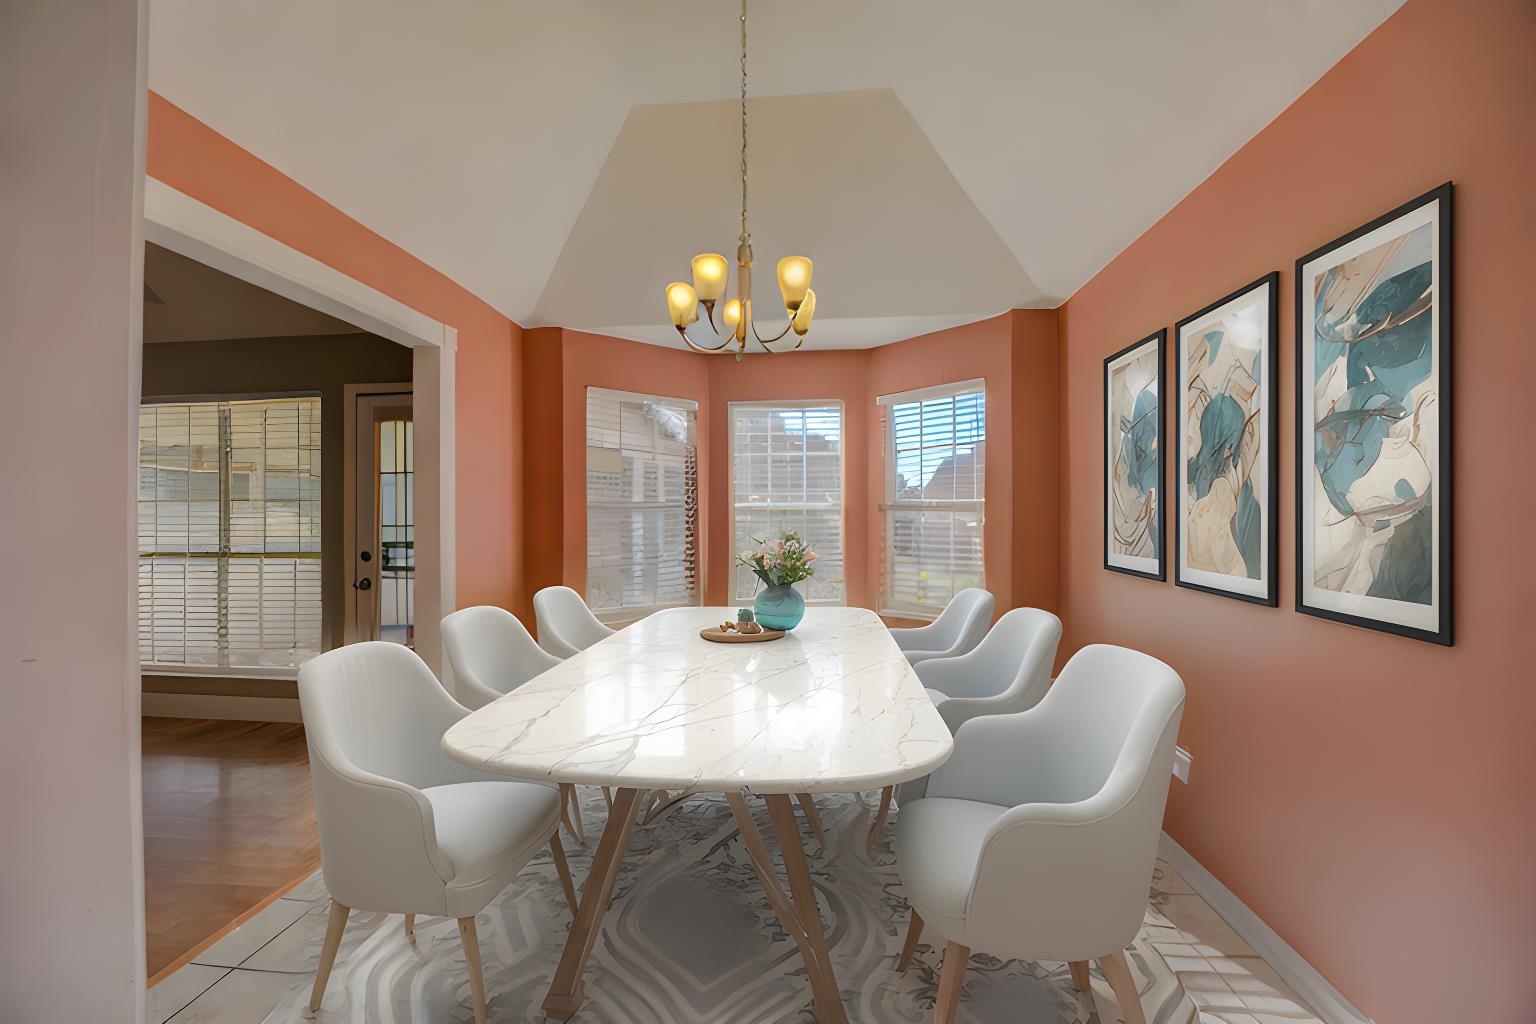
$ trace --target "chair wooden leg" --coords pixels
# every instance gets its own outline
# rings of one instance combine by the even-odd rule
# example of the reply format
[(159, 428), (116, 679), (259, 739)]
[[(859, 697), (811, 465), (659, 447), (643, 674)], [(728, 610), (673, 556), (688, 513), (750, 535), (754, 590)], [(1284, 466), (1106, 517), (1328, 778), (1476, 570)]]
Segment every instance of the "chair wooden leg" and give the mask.
[(415, 942), (415, 937), (414, 924), (415, 918), (415, 914), (406, 914), (404, 917), (404, 932), (409, 942)]
[(310, 1012), (317, 1012), (320, 1007), (346, 925), (349, 913), (349, 908), (332, 899), (330, 907), (326, 932), (323, 942), (310, 1002)]
[(475, 1024), (486, 1024), (486, 997), (482, 962), (477, 933), (475, 918), (471, 916), (457, 919), (469, 975), (473, 1004)]
[(561, 822), (572, 839), (580, 845), (585, 845), (585, 836), (579, 800), (574, 784), (564, 783), (559, 786), (561, 798)]
[(919, 914), (914, 910), (911, 914), (908, 930), (898, 963), (898, 971), (905, 972), (908, 968), (917, 946), (923, 929), (923, 922)]
[(1069, 966), (1072, 982), (1076, 990), (1080, 992), (1088, 992), (1091, 988), (1090, 969), (1087, 961), (1071, 961)]
[(578, 903), (568, 862), (564, 853), (558, 830), (550, 836), (550, 845), (553, 861), (570, 910), (574, 918)]
[(601, 787), (607, 808), (611, 812), (613, 805), (613, 798), (611, 788), (608, 786)]
[(894, 786), (887, 786), (881, 792), (878, 808), (870, 829), (866, 844), (866, 856), (872, 862), (875, 858), (875, 848), (885, 824), (889, 811), (894, 790)]
[(955, 1019), (970, 954), (969, 948), (952, 941), (947, 944), (942, 967), (935, 1007), (934, 1024), (953, 1024)]
[(1116, 998), (1124, 1024), (1145, 1024), (1144, 1012), (1133, 976), (1129, 968), (1123, 951), (1119, 950), (1098, 959), (1098, 963)]
[(805, 793), (796, 794), (796, 798), (818, 844), (824, 850), (830, 849), (824, 833), (818, 811), (811, 794)]

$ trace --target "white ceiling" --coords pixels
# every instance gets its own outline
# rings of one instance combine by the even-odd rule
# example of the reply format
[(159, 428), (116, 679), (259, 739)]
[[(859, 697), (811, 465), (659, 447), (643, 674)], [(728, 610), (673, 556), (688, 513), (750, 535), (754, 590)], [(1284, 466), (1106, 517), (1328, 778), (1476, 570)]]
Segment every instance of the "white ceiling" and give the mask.
[[(752, 217), (760, 309), (773, 292), (772, 263), (793, 250), (817, 261), (818, 322), (809, 339), (819, 347), (865, 347), (992, 315), (1010, 307), (1058, 305), (1206, 176), (1403, 2), (1398, 0), (757, 0), (752, 11)], [(738, 224), (736, 4), (730, 0), (467, 0), (445, 5), (367, 0), (268, 0), (260, 5), (157, 0), (151, 6), (149, 86), (367, 225), (447, 274), (524, 326), (558, 324), (672, 344), (662, 292), (700, 249), (733, 255)]]

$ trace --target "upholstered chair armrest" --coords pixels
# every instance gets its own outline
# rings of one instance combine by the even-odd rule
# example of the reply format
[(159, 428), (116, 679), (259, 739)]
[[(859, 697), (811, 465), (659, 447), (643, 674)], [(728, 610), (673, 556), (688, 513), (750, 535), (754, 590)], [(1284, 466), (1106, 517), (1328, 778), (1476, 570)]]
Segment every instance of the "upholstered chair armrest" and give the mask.
[(984, 671), (986, 664), (974, 651), (967, 654), (953, 657), (939, 657), (914, 666), (915, 672), (925, 688), (939, 691), (952, 698), (990, 697), (1008, 684), (1008, 678), (997, 678), (997, 674)]
[[(989, 715), (966, 720), (954, 731), (955, 747), (952, 757), (929, 778), (926, 796), (965, 799), (1011, 807), (1040, 799), (1040, 778), (1053, 743), (1048, 713), (1038, 707), (1029, 711), (1005, 715)], [(947, 706), (959, 702), (946, 700), (940, 710), (948, 722)], [(961, 703), (957, 715), (968, 707)]]
[(915, 649), (911, 650), (904, 650), (903, 653), (909, 663), (914, 666), (932, 659), (947, 659), (952, 655), (952, 650), (940, 650)]
[(993, 715), (999, 700), (997, 697), (948, 697), (939, 703), (937, 709), (949, 728), (952, 735), (958, 732), (962, 725), (975, 718)]
[(891, 628), (889, 631), (899, 648), (905, 652), (929, 650), (942, 645), (938, 641), (938, 632), (935, 628), (936, 623), (930, 623), (924, 626)]
[(1150, 828), (1127, 798), (1108, 789), (1088, 799), (1068, 804), (1028, 804), (1012, 808), (992, 828), (984, 843), (968, 904), (969, 932), (973, 945), (996, 951), (996, 955), (1075, 960), (1092, 959), (1124, 947), (1133, 940), (1143, 920), (1156, 851), (1157, 827)]
[(438, 848), (434, 810), (424, 795), (412, 786), (330, 759), (311, 748), (316, 800), (324, 809), (319, 818), (324, 873), (332, 895), (344, 905), (358, 909), (397, 910), (406, 907), (422, 907), (421, 913), (444, 900), (443, 885), (453, 877), (453, 866)]

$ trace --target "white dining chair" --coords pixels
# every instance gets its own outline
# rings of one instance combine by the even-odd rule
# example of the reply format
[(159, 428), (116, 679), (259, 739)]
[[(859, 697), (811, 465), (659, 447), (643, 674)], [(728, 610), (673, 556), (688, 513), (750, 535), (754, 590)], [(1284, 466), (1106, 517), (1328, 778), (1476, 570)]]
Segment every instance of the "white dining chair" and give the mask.
[(974, 649), (989, 629), (996, 601), (990, 592), (979, 588), (967, 588), (956, 594), (933, 622), (921, 627), (891, 629), (890, 633), (911, 664), (916, 665), (925, 660), (961, 656)]
[[(985, 715), (1009, 714), (1034, 708), (1049, 689), (1063, 627), (1058, 617), (1041, 609), (1017, 608), (1004, 613), (971, 652), (956, 657), (927, 659), (913, 668), (953, 735), (968, 720)], [(866, 843), (866, 855), (873, 861), (876, 848), (893, 796), (901, 806), (923, 797), (927, 781), (923, 777), (883, 791)]]
[(564, 586), (553, 586), (541, 589), (534, 596), (534, 606), (539, 644), (545, 651), (562, 659), (571, 657), (616, 632), (598, 620), (581, 596), (572, 588)]
[(905, 971), (925, 925), (947, 941), (934, 1016), (937, 1024), (953, 1022), (971, 950), (1005, 959), (1067, 961), (1075, 987), (1089, 989), (1088, 961), (1097, 960), (1127, 1024), (1144, 1024), (1144, 1015), (1123, 949), (1134, 940), (1145, 916), (1184, 699), (1184, 684), (1171, 668), (1150, 656), (1118, 647), (1094, 644), (1076, 653), (1038, 705), (1021, 713), (971, 719), (957, 730), (953, 757), (930, 777), (926, 796), (901, 808), (896, 827), (897, 867), (913, 913), (898, 967)]
[(547, 842), (573, 915), (576, 904), (574, 887), (558, 836), (561, 800), (555, 787), (486, 775), (453, 761), (441, 750), (442, 733), (469, 713), (448, 694), (418, 655), (401, 644), (373, 641), (339, 648), (313, 658), (300, 669), (298, 688), (308, 746), (322, 857), (322, 874), (332, 902), (310, 1003), (311, 1012), (319, 1009), (351, 909), (405, 914), (408, 936), (416, 915), (456, 917), (468, 967), (476, 1023), (484, 1024), (486, 999), (475, 917), (500, 894)]
[[(453, 612), (441, 621), (442, 639), (460, 702), (472, 710), (485, 706), (543, 672), (562, 663), (561, 659), (544, 651), (514, 614), (498, 606), (474, 606)], [(561, 820), (569, 835), (580, 844), (586, 842), (578, 794), (573, 784), (561, 784)]]

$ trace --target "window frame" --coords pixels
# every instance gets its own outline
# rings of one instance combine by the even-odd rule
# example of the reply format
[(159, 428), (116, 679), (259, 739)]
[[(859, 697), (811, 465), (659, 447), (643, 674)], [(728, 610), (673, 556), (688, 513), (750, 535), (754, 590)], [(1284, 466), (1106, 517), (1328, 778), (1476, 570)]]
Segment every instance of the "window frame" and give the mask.
[[(318, 654), (331, 649), (330, 634), (331, 619), (325, 600), (326, 579), (324, 573), (326, 503), (324, 499), (324, 421), (326, 401), (322, 391), (313, 389), (256, 391), (247, 393), (221, 393), (161, 394), (140, 396), (138, 405), (140, 412), (149, 407), (172, 405), (210, 405), (312, 399), (319, 403), (321, 429), (320, 434), (321, 496), (317, 501), (319, 505), (319, 548), (313, 552), (292, 553), (274, 552), (272, 558), (292, 557), (318, 561), (322, 566), (319, 589), (320, 617)], [(190, 677), (210, 679), (287, 681), (297, 679), (298, 666), (210, 665), (181, 662), (140, 661), (139, 670), (143, 676), (170, 677)], [(147, 555), (139, 548), (136, 536), (135, 565)], [(134, 451), (136, 476), (140, 467), (137, 440)], [(139, 584), (135, 583), (135, 601), (140, 599)], [(137, 520), (139, 498), (135, 495), (135, 515)], [(151, 552), (148, 557), (166, 557)], [(136, 653), (140, 642), (136, 632)], [(136, 615), (136, 628), (141, 619)]]
[[(584, 597), (591, 598), (591, 499), (588, 455), (592, 446), (589, 442), (591, 403), (594, 394), (612, 398), (620, 404), (654, 402), (668, 405), (692, 414), (694, 434), (693, 446), (696, 471), (704, 468), (699, 464), (700, 430), (698, 419), (700, 404), (697, 400), (647, 392), (638, 392), (587, 384), (583, 389), (582, 484), (584, 536)], [(705, 585), (703, 531), (703, 488), (696, 485), (694, 531), (695, 584), (691, 603), (684, 604), (621, 605), (611, 608), (591, 605), (592, 613), (606, 625), (616, 628), (631, 624), (659, 611), (682, 607), (702, 607)], [(599, 507), (612, 508), (626, 507), (632, 510), (672, 508), (672, 504), (664, 502), (627, 502), (620, 504), (604, 504)]]
[(880, 614), (891, 618), (927, 621), (935, 620), (944, 608), (898, 604), (891, 592), (894, 552), (891, 542), (894, 516), (899, 512), (976, 510), (981, 541), (981, 585), (986, 586), (986, 499), (990, 477), (983, 462), (982, 497), (973, 499), (896, 499), (896, 485), (894, 407), (975, 393), (982, 395), (984, 409), (982, 442), (987, 441), (986, 382), (985, 377), (891, 393), (876, 397), (876, 405), (880, 408), (882, 437), (881, 451), (883, 482), (883, 499), (879, 505), (882, 523), (882, 569), (877, 598)]
[(840, 595), (837, 600), (806, 600), (807, 606), (838, 607), (846, 606), (848, 599), (848, 543), (849, 531), (847, 489), (847, 418), (845, 404), (841, 399), (795, 399), (791, 400), (748, 400), (727, 402), (727, 446), (726, 503), (729, 510), (729, 542), (732, 548), (729, 563), (728, 591), (731, 603), (750, 602), (756, 595), (744, 597), (736, 593), (737, 573), (737, 536), (736, 525), (738, 505), (735, 492), (736, 426), (735, 410), (739, 408), (776, 409), (815, 409), (836, 408), (838, 416), (839, 442), (839, 527), (841, 532), (842, 578), (839, 583)]

